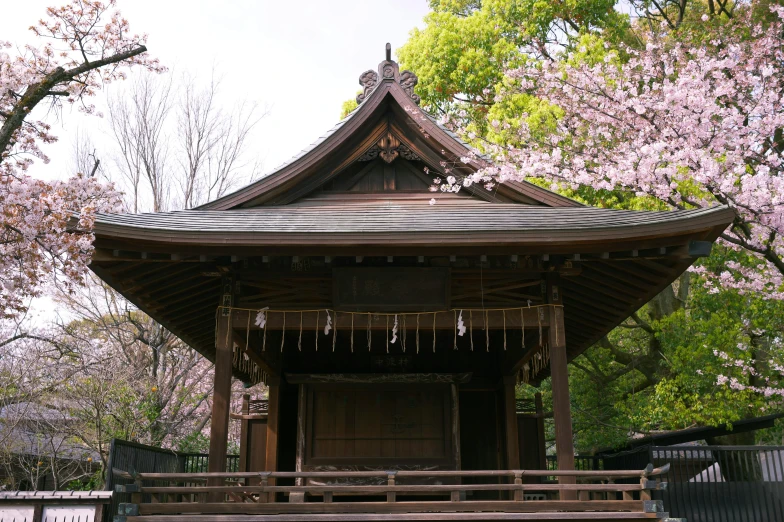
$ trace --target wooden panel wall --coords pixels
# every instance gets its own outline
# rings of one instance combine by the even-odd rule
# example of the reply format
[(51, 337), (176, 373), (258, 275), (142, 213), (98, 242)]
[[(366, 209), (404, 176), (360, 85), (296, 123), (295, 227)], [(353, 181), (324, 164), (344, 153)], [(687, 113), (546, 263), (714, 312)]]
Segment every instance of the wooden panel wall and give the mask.
[(368, 465), (395, 461), (396, 465), (437, 464), (452, 467), (451, 397), (449, 387), (441, 385), (371, 385), (365, 386), (311, 385), (308, 402), (308, 421), (305, 465), (341, 464), (346, 465), (357, 464)]

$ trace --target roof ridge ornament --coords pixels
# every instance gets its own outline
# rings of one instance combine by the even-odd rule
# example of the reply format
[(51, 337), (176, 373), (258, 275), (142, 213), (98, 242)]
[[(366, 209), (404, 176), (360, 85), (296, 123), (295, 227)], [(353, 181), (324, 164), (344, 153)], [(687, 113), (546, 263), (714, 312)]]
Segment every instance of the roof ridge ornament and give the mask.
[(381, 77), (381, 81), (389, 79), (393, 80), (399, 84), (410, 98), (418, 105), (422, 99), (414, 92), (414, 88), (418, 82), (417, 76), (412, 72), (407, 70), (400, 72), (398, 63), (391, 59), (391, 46), (389, 42), (386, 45), (386, 59), (378, 64), (378, 72), (372, 70), (368, 70), (361, 74), (359, 78), (359, 83), (363, 88), (362, 93), (358, 94), (356, 98), (357, 103), (361, 104), (377, 86)]

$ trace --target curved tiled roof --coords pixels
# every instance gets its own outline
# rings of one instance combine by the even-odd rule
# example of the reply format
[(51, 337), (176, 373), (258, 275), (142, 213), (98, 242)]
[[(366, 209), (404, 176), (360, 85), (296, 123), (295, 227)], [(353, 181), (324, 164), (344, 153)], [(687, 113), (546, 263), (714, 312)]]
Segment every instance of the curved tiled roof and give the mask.
[(282, 232), (302, 234), (313, 233), (350, 233), (403, 231), (408, 232), (443, 232), (445, 228), (474, 232), (491, 231), (536, 231), (597, 230), (674, 223), (713, 216), (722, 216), (728, 212), (727, 207), (659, 212), (604, 209), (589, 207), (559, 208), (526, 206), (514, 204), (493, 204), (477, 203), (457, 205), (399, 204), (391, 202), (384, 205), (318, 206), (302, 206), (294, 205), (238, 209), (219, 211), (195, 210), (142, 214), (100, 214), (96, 223), (98, 234), (106, 226), (117, 226), (147, 230), (216, 233), (252, 232), (265, 233)]

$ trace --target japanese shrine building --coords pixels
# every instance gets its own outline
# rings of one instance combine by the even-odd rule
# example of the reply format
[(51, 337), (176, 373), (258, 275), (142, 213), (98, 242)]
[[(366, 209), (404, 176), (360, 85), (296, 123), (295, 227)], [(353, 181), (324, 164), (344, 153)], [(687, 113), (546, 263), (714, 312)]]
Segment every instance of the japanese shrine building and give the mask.
[[(567, 364), (670, 284), (699, 257), (731, 222), (735, 213), (727, 207), (667, 212), (622, 211), (589, 207), (529, 183), (504, 183), (490, 189), (475, 184), (456, 193), (429, 192), (435, 178), (447, 179), (443, 164), (459, 179), (489, 164), (417, 106), (416, 75), (399, 69), (389, 55), (376, 69), (362, 73), (358, 108), (298, 156), (254, 184), (196, 209), (165, 213), (100, 215), (95, 226), (95, 252), (90, 269), (124, 296), (216, 364), (209, 467), (213, 473), (225, 471), (231, 378), (270, 387), (265, 414), (239, 413), (247, 422), (264, 418), (263, 424), (245, 423), (241, 471), (290, 472), (408, 470), (444, 471), (537, 469), (544, 455), (540, 428), (521, 434), (515, 404), (515, 384), (552, 378), (554, 420), (559, 471), (574, 469)], [(561, 476), (560, 483), (574, 485), (575, 476)], [(560, 500), (577, 498), (564, 490)], [(314, 474), (306, 484), (322, 484)]]

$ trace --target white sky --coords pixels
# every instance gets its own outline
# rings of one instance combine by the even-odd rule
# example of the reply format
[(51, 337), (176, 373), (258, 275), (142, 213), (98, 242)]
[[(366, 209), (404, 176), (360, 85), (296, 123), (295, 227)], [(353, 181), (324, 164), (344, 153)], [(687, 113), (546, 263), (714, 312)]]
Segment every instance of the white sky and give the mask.
[[(270, 114), (259, 124), (253, 144), (266, 172), (287, 160), (338, 122), (342, 102), (354, 96), (359, 89), (358, 76), (367, 69), (374, 69), (384, 57), (385, 42), (391, 42), (393, 51), (404, 44), (411, 29), (420, 25), (428, 9), (427, 0), (234, 0), (213, 1), (197, 0), (118, 0), (118, 7), (130, 23), (132, 32), (149, 34), (148, 49), (165, 65), (203, 75), (206, 82), (214, 63), (222, 77), (222, 92), (225, 100), (247, 99), (270, 109)], [(54, 129), (61, 142), (45, 149), (51, 160), (49, 165), (35, 167), (31, 174), (50, 179), (65, 174), (72, 158), (72, 137), (78, 128), (86, 130), (98, 147), (106, 123), (94, 117), (86, 118), (69, 109), (63, 116), (63, 127)], [(65, 4), (68, 0), (25, 0), (11, 3), (0, 18), (0, 39), (16, 44), (37, 43), (28, 27), (45, 15), (46, 6)]]
[[(410, 29), (423, 25), (422, 20), (428, 10), (427, 0), (212, 0), (118, 0), (118, 6), (135, 33), (148, 33), (148, 50), (165, 65), (200, 75), (207, 81), (214, 64), (222, 77), (222, 98), (229, 103), (244, 98), (270, 110), (257, 128), (251, 146), (267, 172), (292, 157), (339, 121), (341, 104), (359, 91), (358, 77), (364, 70), (375, 69), (384, 56), (386, 42), (390, 42), (394, 51), (406, 42)], [(102, 136), (106, 131), (106, 122), (96, 117), (84, 117), (75, 110), (66, 109), (60, 124), (53, 129), (60, 142), (43, 147), (51, 162), (45, 165), (38, 162), (30, 171), (33, 176), (51, 179), (67, 175), (72, 164), (74, 136), (77, 129), (90, 135), (105, 166), (110, 166), (109, 149), (102, 153)], [(37, 44), (37, 40), (28, 28), (45, 15), (46, 7), (64, 5), (69, 0), (3, 0), (9, 4), (0, 18), (0, 38), (16, 45)], [(45, 296), (32, 302), (31, 317), (50, 318), (57, 307)], [(102, 94), (94, 102), (99, 108), (103, 105)]]

